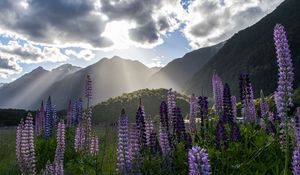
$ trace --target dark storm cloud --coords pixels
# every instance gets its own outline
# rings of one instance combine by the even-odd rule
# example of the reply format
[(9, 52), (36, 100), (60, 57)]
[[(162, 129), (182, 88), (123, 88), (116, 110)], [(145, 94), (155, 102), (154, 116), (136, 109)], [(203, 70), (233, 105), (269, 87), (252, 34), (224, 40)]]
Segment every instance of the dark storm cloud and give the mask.
[(156, 32), (155, 24), (151, 22), (147, 24), (137, 28), (133, 29), (132, 28), (129, 32), (129, 37), (130, 35), (131, 39), (137, 42), (142, 42), (143, 44), (147, 43), (149, 44), (154, 43), (159, 39), (159, 35), (157, 31)]
[(100, 15), (94, 12), (96, 11), (94, 3), (96, 1), (88, 0), (34, 0), (28, 1), (27, 7), (23, 7), (19, 1), (4, 0), (0, 0), (1, 9), (6, 9), (1, 12), (0, 17), (2, 24), (0, 24), (2, 28), (18, 32), (31, 40), (39, 42), (64, 44), (65, 43), (81, 43), (83, 42), (88, 43), (95, 47), (106, 47), (112, 44), (108, 39), (100, 36), (104, 30), (106, 23), (102, 20)]
[(0, 69), (10, 70), (14, 71), (18, 71), (17, 70), (16, 66), (12, 65), (10, 65), (10, 63), (8, 59), (4, 59), (0, 57)]

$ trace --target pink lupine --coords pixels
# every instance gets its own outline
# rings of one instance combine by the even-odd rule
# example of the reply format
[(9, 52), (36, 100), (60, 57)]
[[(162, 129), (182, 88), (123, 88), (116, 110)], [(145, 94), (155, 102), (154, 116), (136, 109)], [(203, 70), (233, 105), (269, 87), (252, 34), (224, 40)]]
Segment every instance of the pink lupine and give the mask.
[(18, 127), (17, 130), (16, 151), (17, 160), (21, 170), (22, 174), (36, 174), (35, 163), (36, 165), (35, 158), (34, 135), (34, 131), (33, 120), (32, 115), (29, 113), (26, 118), (25, 122), (21, 122)]

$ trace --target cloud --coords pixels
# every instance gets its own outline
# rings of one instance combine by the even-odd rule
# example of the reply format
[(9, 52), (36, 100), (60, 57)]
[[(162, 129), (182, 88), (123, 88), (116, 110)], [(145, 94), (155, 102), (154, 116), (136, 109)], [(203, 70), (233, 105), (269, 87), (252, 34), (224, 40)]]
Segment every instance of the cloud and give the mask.
[(0, 77), (5, 78), (9, 75), (16, 74), (16, 73), (20, 73), (22, 70), (22, 68), (18, 65), (20, 64), (17, 64), (13, 57), (7, 57), (7, 55), (0, 54)]
[(10, 30), (22, 35), (32, 41), (40, 43), (66, 45), (71, 45), (73, 44), (93, 47), (97, 48), (108, 47), (113, 43), (107, 38), (101, 36), (106, 23), (103, 19), (103, 15), (99, 12), (99, 8), (95, 0), (50, 0), (52, 1), (44, 0), (33, 0), (29, 1), (23, 0), (20, 1), (0, 0), (0, 8), (1, 12), (0, 17), (1, 22), (0, 27), (6, 30)]
[(77, 53), (76, 51), (68, 49), (68, 50), (65, 51), (65, 54), (70, 57), (74, 57), (80, 59), (82, 59), (88, 61), (93, 59), (94, 57), (95, 59), (95, 54), (90, 50), (82, 50)]
[(17, 41), (9, 41), (8, 45), (0, 44), (0, 53), (7, 55), (9, 57), (11, 57), (20, 62), (25, 63), (36, 63), (48, 61), (49, 62), (62, 62), (67, 60), (68, 58), (67, 56), (61, 53), (59, 48), (53, 47), (39, 47), (29, 43), (25, 43), (24, 45), (19, 44)]
[(103, 34), (108, 23), (119, 21), (126, 21), (131, 27), (127, 33), (130, 43), (142, 47), (154, 46), (162, 43), (161, 37), (167, 32), (172, 31), (179, 27), (182, 15), (185, 11), (181, 5), (179, 0), (150, 0), (146, 1), (134, 0), (53, 0), (22, 0), (18, 1), (4, 0), (0, 0), (0, 8), (1, 12), (0, 17), (1, 22), (0, 27), (0, 31), (10, 31), (38, 44), (51, 44), (65, 46), (63, 47), (71, 46), (87, 48), (103, 48), (114, 47), (115, 43)]
[(283, 0), (247, 0), (243, 1), (229, 0), (202, 0), (200, 1), (191, 1), (188, 7), (188, 13), (185, 20), (185, 26), (186, 26), (183, 30), (183, 32), (193, 48), (197, 48), (212, 45), (224, 41), (228, 39), (237, 32), (257, 22), (264, 16), (269, 13), (277, 7)]

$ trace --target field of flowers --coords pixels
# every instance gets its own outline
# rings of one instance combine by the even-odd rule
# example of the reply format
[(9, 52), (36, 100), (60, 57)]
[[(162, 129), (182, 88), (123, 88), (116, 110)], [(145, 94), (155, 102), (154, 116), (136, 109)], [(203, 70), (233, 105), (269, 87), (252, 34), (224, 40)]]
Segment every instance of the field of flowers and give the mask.
[[(50, 96), (44, 107), (43, 101), (35, 117), (29, 114), (22, 120), (16, 129), (1, 129), (0, 136), (0, 174), (53, 174), (57, 175), (68, 174), (136, 174), (171, 175), (176, 174), (181, 175), (188, 174), (192, 175), (225, 174), (268, 174), (285, 175), (289, 174), (300, 175), (300, 108), (296, 108), (293, 104), (293, 83), (294, 79), (293, 66), (287, 39), (283, 25), (277, 24), (274, 30), (274, 40), (276, 51), (278, 67), (278, 87), (272, 95), (265, 97), (262, 90), (260, 99), (254, 99), (250, 76), (246, 73), (240, 73), (240, 97), (231, 96), (230, 85), (222, 81), (221, 77), (215, 72), (212, 79), (214, 103), (211, 109), (206, 96), (199, 96), (191, 95), (189, 102), (190, 106), (189, 120), (186, 124), (182, 115), (180, 106), (177, 106), (175, 92), (170, 89), (165, 100), (159, 104), (155, 104), (161, 120), (157, 123), (148, 115), (141, 98), (136, 114), (136, 119), (135, 123), (129, 123), (126, 109), (120, 109), (120, 115), (116, 126), (94, 126), (91, 119), (92, 115), (92, 109), (87, 102), (87, 108), (83, 107), (81, 99), (69, 103), (67, 116), (63, 117), (57, 116), (55, 105), (51, 103)], [(89, 74), (86, 79), (85, 96), (88, 102), (92, 97), (92, 84)]]

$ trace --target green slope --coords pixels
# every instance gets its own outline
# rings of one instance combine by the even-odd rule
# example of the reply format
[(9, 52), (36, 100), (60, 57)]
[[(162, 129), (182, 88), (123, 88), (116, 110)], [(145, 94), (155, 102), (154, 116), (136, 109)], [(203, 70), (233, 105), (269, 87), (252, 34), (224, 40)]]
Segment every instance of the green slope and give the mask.
[[(143, 89), (141, 90), (135, 91), (131, 93), (126, 93), (119, 97), (111, 98), (105, 102), (101, 103), (93, 107), (93, 123), (98, 124), (103, 123), (107, 123), (111, 124), (116, 122), (118, 118), (122, 108), (124, 108), (128, 116), (130, 121), (135, 121), (135, 115), (139, 102), (139, 98), (142, 97), (142, 104), (144, 105), (146, 114), (152, 116), (156, 120), (158, 120), (159, 116), (160, 103), (166, 99), (167, 89)], [(188, 97), (177, 93), (177, 106), (181, 107), (183, 116), (187, 115), (189, 107), (188, 101)]]

